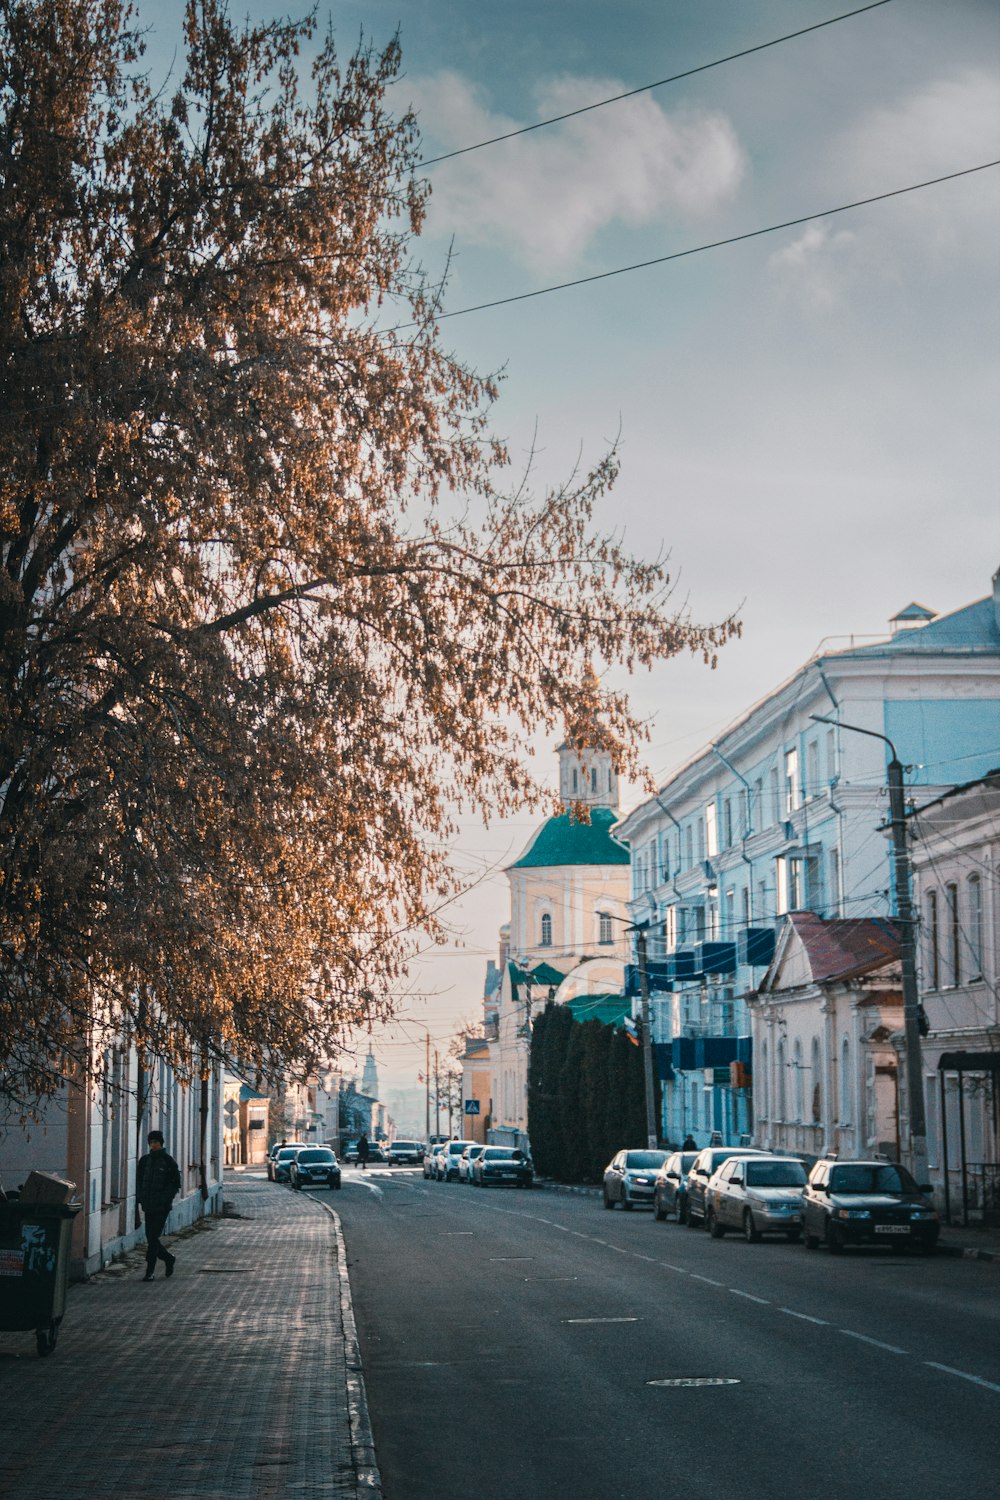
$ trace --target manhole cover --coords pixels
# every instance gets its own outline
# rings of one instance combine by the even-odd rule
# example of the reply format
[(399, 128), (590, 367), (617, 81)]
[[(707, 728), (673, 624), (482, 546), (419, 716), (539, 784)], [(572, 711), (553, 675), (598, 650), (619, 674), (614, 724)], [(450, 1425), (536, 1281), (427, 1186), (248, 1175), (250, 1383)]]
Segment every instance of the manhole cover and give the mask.
[(722, 1377), (680, 1377), (682, 1378), (659, 1379), (646, 1382), (647, 1386), (670, 1388), (684, 1388), (707, 1387), (732, 1386), (740, 1383), (739, 1379)]

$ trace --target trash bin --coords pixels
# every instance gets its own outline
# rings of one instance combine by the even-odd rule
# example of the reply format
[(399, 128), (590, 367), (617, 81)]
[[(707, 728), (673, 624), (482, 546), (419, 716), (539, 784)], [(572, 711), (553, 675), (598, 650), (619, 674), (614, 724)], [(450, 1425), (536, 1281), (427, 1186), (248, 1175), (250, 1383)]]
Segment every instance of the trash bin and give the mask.
[(55, 1348), (57, 1331), (65, 1310), (72, 1228), (78, 1206), (17, 1201), (0, 1201), (0, 1331), (35, 1330), (37, 1351), (41, 1357), (50, 1354)]

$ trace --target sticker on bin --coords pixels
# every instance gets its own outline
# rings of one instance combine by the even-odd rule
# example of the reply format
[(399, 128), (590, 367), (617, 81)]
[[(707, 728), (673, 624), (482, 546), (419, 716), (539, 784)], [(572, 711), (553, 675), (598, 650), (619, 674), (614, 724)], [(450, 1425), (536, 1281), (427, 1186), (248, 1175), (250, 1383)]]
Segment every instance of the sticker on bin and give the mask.
[(20, 1277), (23, 1273), (24, 1267), (24, 1250), (0, 1249), (0, 1276)]

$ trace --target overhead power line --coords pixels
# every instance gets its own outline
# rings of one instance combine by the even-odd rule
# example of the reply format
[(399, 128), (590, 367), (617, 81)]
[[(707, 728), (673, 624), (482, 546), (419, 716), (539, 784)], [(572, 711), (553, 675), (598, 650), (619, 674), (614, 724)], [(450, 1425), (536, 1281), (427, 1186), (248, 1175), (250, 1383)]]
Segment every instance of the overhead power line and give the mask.
[(505, 133), (418, 162), (413, 170), (425, 168), (546, 127), (639, 95), (779, 45), (785, 42), (825, 28), (888, 4), (891, 0), (873, 0), (873, 2), (766, 42), (758, 44), (656, 81)]
[[(438, 321), (515, 303), (607, 279), (766, 235), (900, 196), (1000, 166), (1000, 158), (985, 163), (837, 206), (665, 255), (526, 292), (496, 299), (449, 312), (438, 312), (435, 317)], [(411, 324), (398, 325), (392, 331), (417, 325)]]

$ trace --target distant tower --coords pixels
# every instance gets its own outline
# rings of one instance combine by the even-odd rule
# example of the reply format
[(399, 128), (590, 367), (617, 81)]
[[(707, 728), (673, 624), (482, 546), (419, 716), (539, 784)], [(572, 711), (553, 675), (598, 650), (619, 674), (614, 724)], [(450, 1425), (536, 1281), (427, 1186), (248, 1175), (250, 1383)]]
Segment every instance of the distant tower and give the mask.
[(361, 1092), (366, 1096), (372, 1098), (378, 1098), (378, 1076), (376, 1063), (370, 1047), (363, 1069)]
[(618, 775), (613, 766), (610, 752), (585, 749), (575, 751), (565, 742), (557, 747), (560, 770), (560, 798), (566, 808), (575, 802), (594, 807), (603, 807), (617, 810), (619, 805), (619, 790)]

